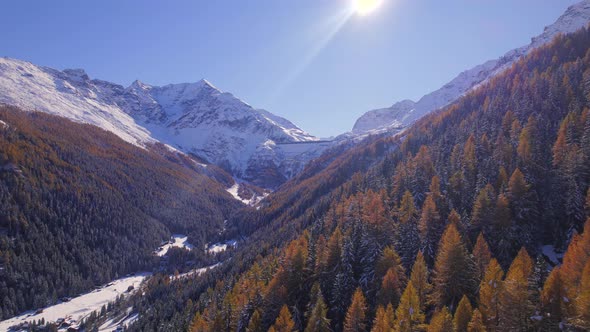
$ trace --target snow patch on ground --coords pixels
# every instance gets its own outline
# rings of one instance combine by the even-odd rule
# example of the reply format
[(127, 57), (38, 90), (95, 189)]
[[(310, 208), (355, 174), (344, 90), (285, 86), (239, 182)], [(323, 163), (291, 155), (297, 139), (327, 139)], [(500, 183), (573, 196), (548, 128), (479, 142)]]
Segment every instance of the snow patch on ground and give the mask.
[(238, 195), (239, 185), (237, 182), (234, 185), (229, 188), (226, 189), (226, 191), (232, 195), (236, 200), (240, 201), (245, 204), (249, 204), (249, 200), (243, 199)]
[(216, 264), (201, 268), (192, 270), (188, 272), (180, 274), (177, 276), (171, 276), (172, 281), (173, 280), (182, 279), (191, 277), (198, 276), (221, 265), (221, 262)]
[(134, 308), (128, 308), (125, 315), (118, 317), (113, 318), (108, 320), (99, 327), (99, 332), (110, 332), (115, 331), (119, 327), (124, 328), (129, 326), (133, 324), (139, 317), (138, 313), (132, 313)]
[(235, 199), (241, 202), (246, 205), (253, 206), (257, 205), (259, 202), (268, 196), (268, 193), (265, 193), (261, 196), (257, 195), (253, 193), (253, 196), (249, 199), (245, 199), (239, 196), (240, 183), (236, 182), (235, 181), (234, 185), (229, 188), (225, 190), (232, 195)]
[[(23, 314), (4, 321), (0, 322), (0, 331), (8, 331), (9, 327), (31, 321), (37, 321), (43, 318), (47, 322), (54, 322), (60, 318), (70, 317), (78, 322), (93, 312), (101, 310), (102, 306), (114, 301), (120, 294), (129, 295), (136, 291), (144, 280), (152, 274), (145, 272), (136, 275), (118, 279), (100, 288), (93, 291), (74, 298), (69, 301), (60, 303), (43, 309), (40, 313), (36, 314), (35, 311), (30, 311)], [(129, 286), (133, 286), (134, 290), (127, 292)]]
[(237, 241), (235, 240), (230, 240), (223, 243), (216, 243), (211, 245), (207, 248), (207, 252), (210, 253), (214, 254), (225, 251), (229, 247), (236, 247), (237, 245)]
[(175, 247), (188, 249), (186, 250), (192, 250), (193, 246), (188, 242), (188, 238), (186, 235), (178, 234), (174, 234), (169, 242), (161, 246), (154, 252), (156, 255), (161, 257), (166, 255), (170, 248)]

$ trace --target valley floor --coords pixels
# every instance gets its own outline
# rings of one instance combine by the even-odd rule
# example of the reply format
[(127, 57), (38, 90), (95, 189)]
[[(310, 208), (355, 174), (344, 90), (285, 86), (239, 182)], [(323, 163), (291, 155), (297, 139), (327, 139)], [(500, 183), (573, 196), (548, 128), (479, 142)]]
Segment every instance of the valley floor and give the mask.
[[(115, 301), (118, 296), (123, 295), (127, 296), (136, 291), (144, 280), (152, 274), (145, 272), (118, 279), (88, 293), (79, 296), (67, 301), (39, 310), (26, 312), (20, 315), (4, 321), (0, 322), (0, 331), (8, 331), (10, 327), (27, 322), (38, 321), (43, 319), (47, 322), (55, 322), (62, 318), (68, 318), (70, 322), (79, 322), (90, 314), (95, 311), (99, 311), (110, 302)], [(131, 286), (133, 289), (129, 290)]]

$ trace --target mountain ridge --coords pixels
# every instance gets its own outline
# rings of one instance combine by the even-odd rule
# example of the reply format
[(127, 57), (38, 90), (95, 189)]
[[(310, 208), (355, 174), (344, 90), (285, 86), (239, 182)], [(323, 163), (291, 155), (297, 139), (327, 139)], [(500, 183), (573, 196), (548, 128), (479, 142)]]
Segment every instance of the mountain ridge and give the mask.
[[(35, 65), (26, 61), (4, 57), (0, 61), (0, 103), (17, 106), (25, 110), (36, 110), (60, 116), (82, 123), (88, 123), (112, 132), (129, 143), (144, 147), (152, 143), (161, 142), (174, 149), (194, 154), (229, 171), (236, 177), (267, 188), (274, 188), (302, 169), (306, 161), (319, 154), (324, 148), (320, 146), (310, 146), (298, 155), (304, 163), (291, 163), (285, 160), (285, 150), (271, 143), (313, 142), (319, 139), (305, 132), (288, 120), (264, 110), (256, 109), (230, 93), (221, 91), (205, 79), (192, 83), (184, 83), (155, 86), (136, 80), (128, 87), (98, 79), (91, 79), (83, 69), (66, 69), (62, 71)], [(261, 180), (259, 173), (270, 167), (274, 176), (266, 176)]]
[[(463, 71), (439, 89), (426, 94), (415, 103), (413, 108), (400, 111), (398, 102), (389, 107), (368, 111), (356, 120), (351, 133), (358, 135), (362, 135), (392, 131), (398, 131), (412, 123), (424, 115), (448, 105), (459, 98), (512, 66), (515, 62), (531, 52), (532, 50), (549, 43), (559, 34), (565, 34), (574, 32), (590, 24), (590, 0), (585, 0), (571, 6), (552, 24), (545, 27), (542, 33), (532, 38), (529, 44), (509, 51), (499, 58), (487, 61), (470, 69)], [(387, 123), (380, 122), (383, 118), (390, 119)]]

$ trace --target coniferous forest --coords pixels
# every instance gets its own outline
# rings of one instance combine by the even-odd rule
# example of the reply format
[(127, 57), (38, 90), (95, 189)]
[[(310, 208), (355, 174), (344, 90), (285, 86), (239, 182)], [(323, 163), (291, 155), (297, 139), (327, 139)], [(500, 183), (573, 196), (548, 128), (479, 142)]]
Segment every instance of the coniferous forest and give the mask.
[(342, 154), (337, 148), (309, 165), (304, 172), (267, 199), (260, 210), (244, 210), (230, 219), (229, 231), (249, 238), (224, 265), (204, 277), (172, 283), (166, 275), (152, 279), (144, 296), (135, 299), (141, 317), (131, 330), (147, 331), (160, 329), (202, 331), (543, 331), (565, 330), (582, 331), (590, 329), (590, 108), (590, 31), (586, 30), (556, 38), (551, 44), (536, 50), (505, 72), (446, 108), (425, 117), (396, 137), (374, 137)]
[[(112, 134), (92, 126), (76, 124), (65, 119), (41, 113), (26, 113), (10, 107), (3, 107), (0, 111), (0, 119), (7, 124), (0, 127), (0, 283), (0, 319), (10, 317), (25, 310), (47, 306), (66, 296), (73, 296), (132, 272), (151, 270), (159, 266), (159, 262), (152, 252), (174, 232), (188, 234), (191, 242), (202, 247), (222, 229), (224, 220), (239, 204), (225, 193), (223, 186), (203, 174), (192, 160), (155, 146), (151, 152), (124, 142)], [(196, 261), (206, 261), (207, 257), (194, 257)]]
[[(217, 165), (197, 156), (197, 148), (186, 154), (162, 143), (128, 143), (111, 132), (48, 114), (0, 104), (0, 321), (33, 310), (28, 317), (42, 313), (49, 306), (64, 303), (124, 276), (145, 271), (145, 283), (120, 290), (115, 301), (65, 327), (85, 331), (99, 331), (117, 316), (130, 324), (118, 326), (127, 331), (251, 332), (377, 332), (590, 331), (590, 27), (556, 37), (552, 42), (532, 50), (504, 71), (481, 83), (450, 105), (426, 115), (405, 128), (331, 145), (300, 172), (288, 181), (274, 162), (278, 154), (274, 141), (240, 148), (265, 151), (247, 167), (270, 166), (257, 174), (277, 176), (286, 181), (272, 193), (238, 179), (228, 157)], [(176, 99), (175, 107), (212, 105), (229, 114), (226, 120), (210, 110), (205, 121), (257, 130), (250, 136), (291, 132), (313, 139), (287, 120), (256, 109), (202, 81), (196, 85), (183, 84), (155, 88), (137, 81), (129, 88), (117, 87), (109, 100), (139, 112), (151, 90), (166, 89), (165, 102), (180, 85), (183, 92), (205, 86), (196, 99)], [(72, 70), (60, 72), (45, 68), (34, 72), (77, 84), (58, 90), (94, 86), (101, 94), (115, 86)], [(175, 135), (188, 127), (196, 133), (200, 113), (179, 113)], [(32, 320), (17, 327), (34, 331), (58, 331), (58, 323)], [(184, 234), (189, 245), (157, 255), (173, 234)], [(145, 121), (162, 121), (167, 115), (152, 98)], [(254, 125), (239, 117), (240, 106), (257, 115)], [(295, 150), (312, 141), (282, 142)], [(228, 109), (219, 105), (230, 99)], [(223, 148), (234, 145), (218, 142)]]

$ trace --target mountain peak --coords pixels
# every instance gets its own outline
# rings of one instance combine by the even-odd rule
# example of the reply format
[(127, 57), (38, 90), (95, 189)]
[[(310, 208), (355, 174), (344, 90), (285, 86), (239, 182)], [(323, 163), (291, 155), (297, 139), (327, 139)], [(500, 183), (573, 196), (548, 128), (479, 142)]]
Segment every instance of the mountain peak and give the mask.
[(128, 89), (135, 89), (144, 90), (148, 90), (152, 88), (152, 86), (141, 81), (136, 79), (136, 80), (132, 82)]
[(204, 78), (195, 83), (202, 86), (205, 86), (210, 87), (214, 89), (219, 90), (219, 89), (214, 86), (214, 85)]
[(84, 69), (78, 69), (80, 68), (76, 69), (64, 69), (62, 72), (68, 76), (68, 78), (69, 78), (75, 81), (81, 82), (89, 80), (89, 76), (87, 74)]
[(587, 27), (590, 20), (590, 0), (585, 0), (569, 7), (556, 21), (556, 22), (544, 28), (543, 33), (536, 37), (532, 38), (529, 48), (536, 48), (551, 41), (556, 36), (559, 34), (565, 34), (574, 32), (584, 27)]
[(590, 0), (585, 0), (569, 7), (553, 24), (546, 27), (541, 34), (531, 39), (531, 43), (522, 47), (509, 51), (502, 57), (488, 61), (463, 72), (439, 89), (424, 96), (413, 105), (404, 101), (397, 103), (390, 107), (366, 112), (356, 122), (353, 128), (352, 134), (364, 134), (389, 128), (396, 129), (409, 125), (424, 115), (448, 105), (473, 89), (485, 83), (490, 79), (511, 67), (515, 62), (535, 49), (550, 42), (558, 35), (572, 33), (587, 26), (590, 22)]

